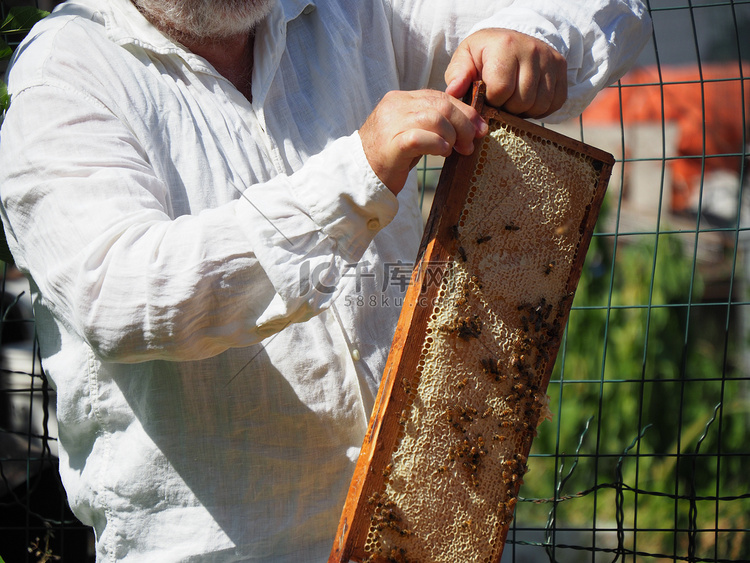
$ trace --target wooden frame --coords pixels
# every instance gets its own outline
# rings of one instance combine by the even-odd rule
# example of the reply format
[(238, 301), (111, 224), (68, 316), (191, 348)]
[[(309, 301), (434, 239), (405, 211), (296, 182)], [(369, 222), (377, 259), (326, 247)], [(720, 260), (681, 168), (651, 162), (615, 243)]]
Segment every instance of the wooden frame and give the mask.
[[(511, 424), (521, 431), (511, 450), (496, 453), (495, 468), (507, 466), (507, 492), (488, 492), (507, 514), (493, 517), (491, 530), (477, 529), (475, 534), (487, 534), (488, 549), (479, 560), (499, 561), (536, 426), (546, 407), (543, 400), (569, 310), (614, 161), (612, 155), (485, 105), (481, 84), (475, 88), (472, 104), (494, 128), (509, 127), (544, 147), (551, 144), (592, 168), (596, 178), (570, 236), (577, 245), (566, 264), (550, 262), (537, 277), (549, 285), (550, 272), (565, 269), (556, 285), (554, 309), (552, 297), (544, 307), (532, 301), (493, 321), (509, 328), (515, 343), (521, 342), (516, 335), (533, 331), (530, 322), (546, 328), (535, 336), (534, 366), (521, 367), (533, 353), (503, 352), (488, 331), (488, 321), (477, 314), (454, 314), (451, 321), (436, 325), (436, 302), (450, 298), (454, 310), (472, 311), (462, 298), (446, 297), (446, 293), (460, 291), (440, 283), (458, 269), (482, 259), (483, 239), (507, 237), (520, 228), (507, 220), (495, 224), (495, 232), (464, 234), (462, 226), (469, 203), (477, 196), (473, 184), (482, 171), (495, 165), (486, 161), (480, 146), (472, 156), (451, 155), (444, 166), (383, 377), (329, 560), (338, 563), (350, 561), (415, 561), (407, 545), (415, 544), (419, 529), (414, 529), (396, 503), (386, 499), (394, 453), (405, 433), (416, 402), (421, 401), (414, 390), (425, 367), (425, 339), (451, 339), (454, 349), (501, 359), (474, 361), (470, 367), (450, 368), (446, 382), (460, 370), (470, 370), (464, 381), (494, 374), (505, 379), (512, 373), (518, 387), (528, 386), (518, 400), (532, 406), (499, 425)], [(483, 478), (477, 467), (491, 457), (490, 433), (471, 432), (468, 427), (480, 421), (476, 408), (468, 412), (461, 406), (450, 406), (440, 413), (439, 424), (452, 424), (458, 437), (451, 437), (449, 429), (435, 433), (455, 443), (448, 449), (453, 474), (474, 494), (471, 484), (478, 486)], [(462, 279), (467, 297), (483, 287), (467, 272)], [(471, 352), (470, 346), (480, 344), (492, 352)], [(455, 383), (446, 396), (457, 396), (461, 383)], [(471, 518), (461, 524), (450, 524), (461, 533)], [(425, 479), (443, 479), (431, 469)], [(445, 449), (436, 445), (434, 451), (445, 458)], [(462, 457), (465, 470), (459, 468), (455, 456)], [(393, 541), (377, 538), (381, 534), (389, 533)], [(449, 470), (443, 464), (436, 473)], [(476, 387), (487, 384), (477, 379)], [(456, 445), (463, 447), (464, 458)], [(560, 215), (568, 210), (556, 209)]]

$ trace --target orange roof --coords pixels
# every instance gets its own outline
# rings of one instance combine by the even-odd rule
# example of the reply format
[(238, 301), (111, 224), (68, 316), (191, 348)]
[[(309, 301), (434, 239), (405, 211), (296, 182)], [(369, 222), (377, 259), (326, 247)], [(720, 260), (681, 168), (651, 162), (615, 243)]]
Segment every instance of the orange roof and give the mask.
[[(733, 63), (678, 67), (644, 67), (633, 70), (621, 80), (622, 88), (613, 87), (601, 92), (583, 115), (584, 124), (621, 123), (620, 108), (624, 125), (641, 122), (677, 122), (679, 137), (677, 151), (678, 156), (705, 156), (705, 172), (723, 169), (739, 171), (741, 163), (740, 156), (713, 156), (742, 153), (746, 140), (742, 123), (750, 123), (750, 84), (743, 84), (750, 74), (750, 66)], [(691, 196), (699, 189), (704, 162), (701, 158), (670, 160), (674, 182), (671, 201), (673, 211), (686, 210)], [(745, 100), (743, 114), (743, 93)]]

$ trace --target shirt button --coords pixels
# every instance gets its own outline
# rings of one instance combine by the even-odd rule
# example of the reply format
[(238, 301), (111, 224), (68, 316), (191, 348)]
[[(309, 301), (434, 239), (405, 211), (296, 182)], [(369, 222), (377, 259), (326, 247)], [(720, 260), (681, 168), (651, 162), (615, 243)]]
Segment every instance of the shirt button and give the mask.
[(367, 224), (367, 228), (372, 231), (378, 230), (380, 227), (380, 223), (378, 219), (373, 218), (369, 220)]
[(353, 349), (351, 352), (351, 356), (354, 361), (359, 361), (361, 358), (360, 353), (358, 349)]

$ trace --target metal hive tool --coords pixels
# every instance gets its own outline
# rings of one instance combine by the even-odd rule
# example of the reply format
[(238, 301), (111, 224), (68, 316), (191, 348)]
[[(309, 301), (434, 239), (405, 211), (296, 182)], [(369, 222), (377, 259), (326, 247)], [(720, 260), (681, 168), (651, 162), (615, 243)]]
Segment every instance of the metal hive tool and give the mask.
[(548, 414), (546, 389), (614, 160), (609, 154), (486, 106), (481, 85), (475, 89), (473, 103), (490, 125), (490, 133), (470, 157), (455, 154), (446, 161), (375, 405), (328, 562), (362, 561), (490, 563), (500, 560), (537, 425)]

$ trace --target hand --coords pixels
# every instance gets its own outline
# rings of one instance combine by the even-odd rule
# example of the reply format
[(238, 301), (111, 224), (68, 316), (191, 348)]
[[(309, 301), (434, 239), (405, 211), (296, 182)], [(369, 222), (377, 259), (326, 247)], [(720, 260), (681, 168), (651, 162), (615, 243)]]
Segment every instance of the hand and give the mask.
[(472, 34), (461, 43), (454, 54), (445, 74), (446, 93), (461, 99), (473, 82), (480, 79), (486, 83), (487, 103), (516, 115), (533, 118), (545, 117), (561, 107), (567, 98), (567, 64), (565, 58), (554, 49), (542, 41), (522, 33), (503, 29), (485, 29)]
[(411, 92), (393, 91), (386, 94), (364, 123), (359, 132), (365, 153), (372, 168), (380, 179), (394, 194), (398, 194), (405, 184), (409, 172), (423, 155), (449, 156), (453, 149), (462, 154), (468, 155), (473, 152), (475, 139), (486, 134), (488, 127), (476, 110), (460, 101), (442, 92), (431, 90), (420, 90)]

